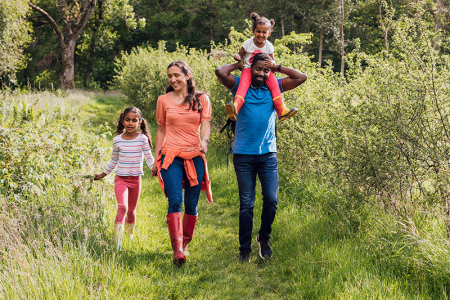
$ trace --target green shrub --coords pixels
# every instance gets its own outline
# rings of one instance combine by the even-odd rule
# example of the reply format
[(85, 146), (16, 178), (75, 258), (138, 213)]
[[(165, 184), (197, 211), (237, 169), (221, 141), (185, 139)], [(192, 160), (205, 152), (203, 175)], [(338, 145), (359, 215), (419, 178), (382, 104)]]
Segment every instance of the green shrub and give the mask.
[[(45, 105), (40, 108), (26, 99), (26, 95), (13, 95), (1, 103), (4, 118), (0, 125), (0, 205), (2, 209), (1, 215), (6, 216), (10, 219), (22, 219), (21, 215), (27, 215), (25, 219), (39, 229), (39, 232), (27, 232), (28, 235), (44, 239), (53, 239), (83, 241), (89, 240), (92, 236), (89, 232), (104, 233), (104, 227), (102, 203), (105, 196), (102, 190), (102, 184), (93, 185), (91, 176), (94, 166), (100, 163), (110, 152), (103, 139), (98, 135), (84, 133), (81, 128), (83, 120), (77, 117), (77, 108), (69, 104), (60, 102), (58, 106), (51, 108)], [(40, 94), (44, 96), (56, 97), (49, 94)]]
[(210, 93), (213, 107), (213, 115), (220, 118), (221, 120), (225, 120), (223, 110), (219, 113), (218, 108), (223, 107), (230, 97), (228, 92), (218, 82), (214, 74), (214, 69), (227, 62), (222, 59), (211, 59), (205, 51), (180, 47), (174, 52), (170, 53), (165, 50), (165, 43), (160, 41), (158, 49), (139, 47), (132, 51), (129, 55), (125, 54), (116, 62), (118, 76), (115, 78), (117, 86), (128, 99), (129, 102), (146, 111), (146, 114), (154, 115), (156, 110), (156, 103), (159, 96), (165, 94), (165, 91), (168, 86), (168, 82), (166, 73), (168, 64), (176, 60), (182, 60), (188, 63), (192, 69), (194, 78), (199, 90)]

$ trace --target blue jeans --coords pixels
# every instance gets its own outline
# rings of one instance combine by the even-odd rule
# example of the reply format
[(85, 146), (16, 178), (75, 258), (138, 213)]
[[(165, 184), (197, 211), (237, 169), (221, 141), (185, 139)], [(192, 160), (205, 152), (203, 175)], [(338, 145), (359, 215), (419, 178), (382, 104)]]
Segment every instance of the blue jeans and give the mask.
[[(185, 196), (184, 194), (185, 213), (191, 215), (197, 215), (197, 206), (203, 179), (205, 172), (204, 162), (201, 156), (197, 156), (192, 159), (196, 168), (198, 184), (195, 186), (191, 187), (187, 178), (183, 159), (176, 157), (173, 162), (168, 168), (167, 170), (161, 169), (161, 175), (164, 182), (164, 186), (165, 192), (168, 198), (169, 207), (168, 208), (168, 214), (175, 212), (181, 212), (183, 201), (182, 183), (184, 179)], [(165, 156), (162, 156), (162, 164), (164, 161)]]
[(253, 213), (255, 201), (256, 187), (256, 175), (258, 175), (262, 188), (263, 204), (261, 216), (261, 226), (259, 232), (259, 240), (269, 240), (272, 229), (272, 224), (274, 220), (277, 209), (278, 195), (278, 165), (276, 153), (266, 153), (268, 154), (256, 155), (233, 154), (233, 159), (239, 190), (240, 203), (239, 226), (239, 233), (240, 253), (251, 252), (251, 244), (253, 225)]

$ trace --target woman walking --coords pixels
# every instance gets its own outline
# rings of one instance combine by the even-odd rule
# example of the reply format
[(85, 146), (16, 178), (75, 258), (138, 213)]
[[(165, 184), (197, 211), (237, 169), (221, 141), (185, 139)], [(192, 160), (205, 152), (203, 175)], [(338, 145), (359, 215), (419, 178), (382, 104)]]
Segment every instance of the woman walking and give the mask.
[[(155, 156), (157, 160), (152, 170), (154, 175), (158, 173), (161, 186), (168, 199), (168, 206), (167, 223), (174, 255), (172, 260), (178, 267), (186, 263), (187, 245), (192, 239), (196, 223), (198, 219), (197, 208), (200, 190), (206, 190), (208, 202), (212, 203), (212, 198), (205, 154), (208, 146), (210, 134), (211, 104), (207, 94), (196, 90), (196, 86), (189, 65), (183, 61), (177, 60), (168, 65), (167, 72), (169, 86), (166, 90), (166, 94), (159, 97), (157, 103), (157, 110), (156, 114), (158, 126), (155, 144)], [(185, 212), (182, 220), (181, 213), (183, 202), (183, 187)]]

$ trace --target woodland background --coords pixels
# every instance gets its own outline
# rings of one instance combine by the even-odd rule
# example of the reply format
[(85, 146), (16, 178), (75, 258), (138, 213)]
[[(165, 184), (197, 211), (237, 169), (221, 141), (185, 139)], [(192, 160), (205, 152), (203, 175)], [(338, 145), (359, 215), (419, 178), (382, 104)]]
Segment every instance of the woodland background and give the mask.
[[(48, 298), (114, 298), (187, 299), (257, 299), (448, 299), (450, 282), (450, 1), (218, 1), (44, 0), (31, 2), (0, 0), (0, 297), (7, 299)], [(146, 168), (135, 242), (126, 242), (122, 251), (115, 252), (112, 241), (112, 221), (116, 207), (111, 179), (93, 183), (91, 174), (101, 171), (110, 155), (111, 137), (118, 113), (130, 104), (140, 107), (155, 133), (156, 98), (167, 88), (166, 67), (175, 59), (188, 61), (199, 89), (209, 92), (213, 110), (211, 144), (207, 154), (216, 202), (210, 206), (200, 203), (201, 217), (189, 261), (182, 269), (173, 268), (165, 220), (167, 201)], [(214, 77), (215, 68), (230, 62), (244, 40), (252, 36), (248, 18), (252, 10), (277, 22), (269, 39), (274, 44), (277, 63), (300, 70), (309, 76), (307, 82), (283, 95), (288, 106), (300, 109), (296, 117), (277, 123), (277, 140), (280, 171), (280, 199), (273, 237), (274, 259), (264, 264), (254, 256), (250, 264), (237, 264), (238, 197), (236, 184), (228, 154), (230, 140), (218, 131), (226, 121), (224, 107), (231, 95)], [(262, 199), (258, 191), (256, 217)]]
[[(253, 11), (276, 21), (270, 40), (280, 39), (292, 32), (311, 34), (311, 43), (303, 47), (303, 52), (309, 55), (320, 69), (327, 61), (332, 63), (334, 71), (345, 73), (344, 56), (359, 46), (359, 50), (368, 54), (373, 54), (389, 50), (392, 34), (392, 21), (404, 16), (420, 18), (426, 22), (428, 27), (438, 34), (433, 41), (433, 48), (444, 53), (449, 52), (448, 37), (449, 6), (447, 1), (368, 0), (364, 1), (332, 0), (304, 1), (263, 1), (259, 0), (237, 1), (194, 0), (190, 1), (108, 0), (91, 0), (69, 1), (63, 0), (13, 1), (1, 0), (0, 5), (1, 9), (2, 55), (0, 78), (3, 85), (11, 85), (9, 79), (14, 78), (13, 83), (19, 86), (29, 85), (47, 87), (51, 84), (57, 89), (63, 61), (60, 38), (47, 15), (61, 28), (62, 35), (73, 37), (82, 22), (89, 21), (84, 29), (80, 31), (74, 49), (75, 87), (86, 87), (111, 88), (116, 70), (113, 62), (122, 52), (129, 53), (135, 46), (156, 47), (159, 41), (164, 40), (168, 51), (176, 50), (177, 45), (209, 51), (212, 44), (227, 43), (231, 26), (240, 33), (249, 26), (245, 21)], [(419, 14), (413, 12), (419, 5), (423, 11)], [(296, 51), (295, 46), (291, 44), (291, 50)], [(11, 75), (11, 71), (16, 71), (16, 76)], [(69, 42), (67, 37), (63, 43)]]

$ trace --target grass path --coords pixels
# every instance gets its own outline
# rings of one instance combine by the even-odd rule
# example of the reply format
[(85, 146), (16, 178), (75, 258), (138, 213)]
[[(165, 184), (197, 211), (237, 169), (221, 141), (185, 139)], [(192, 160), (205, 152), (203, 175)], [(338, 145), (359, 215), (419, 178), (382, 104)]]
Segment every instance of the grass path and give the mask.
[[(427, 287), (410, 284), (407, 277), (401, 277), (373, 259), (362, 238), (340, 232), (338, 222), (311, 203), (307, 205), (291, 202), (289, 196), (283, 192), (283, 186), (280, 187), (280, 201), (272, 239), (274, 258), (266, 263), (257, 257), (257, 244), (253, 241), (252, 262), (243, 264), (238, 263), (238, 192), (234, 173), (230, 167), (228, 184), (225, 152), (221, 149), (212, 149), (207, 153), (215, 203), (209, 205), (203, 192), (199, 202), (199, 218), (194, 237), (189, 247), (190, 255), (182, 269), (172, 265), (172, 252), (165, 217), (167, 210), (167, 200), (164, 196), (155, 177), (151, 177), (149, 168), (145, 167), (141, 197), (137, 210), (137, 221), (135, 239), (131, 244), (125, 236), (123, 250), (116, 252), (111, 250), (101, 253), (87, 254), (97, 258), (88, 260), (80, 258), (79, 269), (71, 272), (79, 273), (79, 284), (89, 287), (86, 296), (107, 299), (426, 299), (429, 294)], [(118, 114), (126, 105), (115, 97), (100, 96), (95, 103), (83, 108), (99, 117), (93, 124), (97, 125), (107, 121), (111, 124)], [(320, 186), (306, 183), (305, 187), (312, 196), (309, 201), (316, 201), (321, 197), (334, 197), (333, 193)], [(108, 197), (106, 205), (109, 225), (108, 233), (112, 237), (116, 203), (114, 197)], [(254, 234), (258, 231), (261, 209), (261, 194), (257, 192), (254, 228)]]

